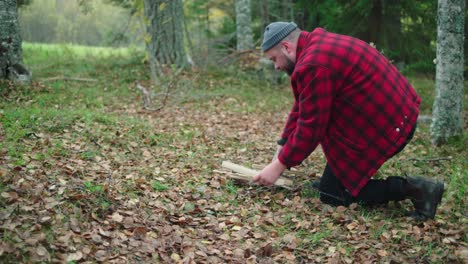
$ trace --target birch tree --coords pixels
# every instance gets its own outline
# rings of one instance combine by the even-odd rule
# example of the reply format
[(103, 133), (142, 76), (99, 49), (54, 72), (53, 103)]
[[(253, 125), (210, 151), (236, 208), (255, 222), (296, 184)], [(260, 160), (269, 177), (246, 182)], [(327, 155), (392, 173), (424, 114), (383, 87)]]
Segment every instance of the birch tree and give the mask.
[(22, 62), (22, 50), (21, 46), (22, 42), (18, 19), (17, 0), (2, 0), (0, 3), (0, 79), (8, 79), (25, 83), (29, 83), (31, 79), (29, 71), (24, 66)]
[(182, 0), (144, 0), (144, 9), (145, 15), (148, 20), (147, 27), (148, 40), (147, 47), (149, 53), (152, 76), (155, 81), (159, 82), (161, 77), (164, 76), (163, 68), (166, 66), (179, 68), (183, 68), (188, 64), (186, 53), (184, 47), (184, 31), (183, 27), (184, 23), (183, 5)]
[(251, 0), (236, 0), (235, 4), (236, 14), (236, 22), (237, 44), (237, 50), (240, 51), (252, 49), (254, 48), (252, 31), (251, 24)]
[(436, 94), (433, 109), (433, 118), (431, 126), (431, 132), (432, 144), (439, 145), (446, 143), (450, 137), (461, 136), (463, 133), (463, 108), (464, 86), (463, 68), (464, 66), (464, 20), (465, 0), (438, 0), (438, 6), (436, 68)]

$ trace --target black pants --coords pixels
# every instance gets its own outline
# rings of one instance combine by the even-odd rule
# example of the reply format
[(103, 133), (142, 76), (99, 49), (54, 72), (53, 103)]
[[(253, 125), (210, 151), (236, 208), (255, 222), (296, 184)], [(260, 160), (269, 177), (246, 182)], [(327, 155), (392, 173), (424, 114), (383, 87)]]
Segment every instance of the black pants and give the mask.
[[(347, 206), (354, 202), (366, 205), (373, 205), (384, 204), (390, 201), (400, 201), (406, 199), (406, 194), (405, 187), (406, 179), (399, 176), (391, 176), (383, 180), (372, 179), (362, 188), (357, 197), (353, 197), (345, 188), (333, 172), (327, 163), (325, 169), (321, 178), (319, 187), (320, 191), (320, 200), (325, 203), (337, 206), (342, 205)], [(412, 138), (417, 125), (415, 125), (404, 143), (393, 155), (395, 155), (402, 151)]]

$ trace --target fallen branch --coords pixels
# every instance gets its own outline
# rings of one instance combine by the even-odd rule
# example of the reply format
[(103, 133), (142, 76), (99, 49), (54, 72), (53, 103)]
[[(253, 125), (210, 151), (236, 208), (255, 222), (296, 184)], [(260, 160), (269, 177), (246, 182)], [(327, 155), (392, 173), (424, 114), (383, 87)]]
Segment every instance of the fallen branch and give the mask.
[[(232, 178), (248, 181), (252, 181), (253, 177), (259, 173), (259, 171), (253, 170), (249, 168), (239, 165), (233, 163), (228, 161), (223, 161), (222, 164), (223, 167), (231, 170), (238, 173), (239, 174), (225, 174), (228, 176)], [(292, 189), (294, 185), (292, 180), (284, 177), (280, 177), (275, 183), (276, 186), (279, 186), (290, 190)]]
[(421, 159), (415, 158), (411, 158), (407, 160), (411, 161), (415, 161), (430, 162), (441, 161), (448, 160), (452, 160), (452, 157), (439, 157), (435, 158)]
[(97, 80), (96, 79), (84, 78), (73, 77), (59, 76), (55, 76), (57, 77), (53, 77), (40, 79), (40, 81), (53, 81), (60, 80), (71, 81), (88, 82), (97, 82)]

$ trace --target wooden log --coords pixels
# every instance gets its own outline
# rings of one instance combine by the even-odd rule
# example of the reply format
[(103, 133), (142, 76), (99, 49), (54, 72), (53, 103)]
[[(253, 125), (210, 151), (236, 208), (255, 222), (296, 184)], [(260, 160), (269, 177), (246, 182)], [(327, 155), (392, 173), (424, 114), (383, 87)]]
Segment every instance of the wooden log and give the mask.
[[(229, 177), (239, 179), (241, 180), (252, 181), (254, 176), (258, 174), (260, 172), (237, 164), (235, 164), (229, 161), (223, 161), (222, 163), (222, 167), (229, 169), (239, 174), (236, 174), (228, 175)], [(294, 185), (292, 180), (285, 177), (281, 177), (273, 184), (287, 189), (292, 189)]]

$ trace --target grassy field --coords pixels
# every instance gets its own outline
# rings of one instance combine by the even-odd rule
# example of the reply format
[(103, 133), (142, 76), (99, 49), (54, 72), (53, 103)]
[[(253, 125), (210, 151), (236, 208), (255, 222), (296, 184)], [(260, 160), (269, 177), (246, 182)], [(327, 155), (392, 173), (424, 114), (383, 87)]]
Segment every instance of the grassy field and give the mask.
[[(277, 188), (267, 188), (227, 179), (219, 165), (224, 159), (258, 169), (268, 163), (275, 149), (275, 143), (291, 105), (290, 91), (287, 83), (275, 85), (263, 80), (259, 72), (241, 70), (226, 65), (210, 70), (194, 69), (175, 78), (167, 102), (160, 111), (145, 111), (136, 82), (150, 88), (148, 68), (140, 51), (55, 45), (24, 44), (24, 61), (33, 72), (34, 80), (32, 87), (18, 87), (4, 81), (0, 83), (0, 263), (58, 262), (161, 263), (271, 263), (461, 263), (468, 261), (467, 209), (466, 188), (468, 184), (466, 139), (436, 149), (430, 143), (427, 123), (419, 125), (414, 139), (403, 152), (385, 164), (379, 172), (379, 177), (394, 175), (422, 175), (443, 180), (446, 186), (443, 202), (434, 221), (416, 222), (404, 215), (412, 207), (409, 201), (376, 208), (358, 206), (332, 208), (319, 202), (317, 193), (299, 189), (293, 191)], [(287, 173), (299, 187), (309, 180), (318, 178), (324, 167), (324, 155), (317, 150), (300, 166)], [(408, 77), (423, 99), (422, 114), (430, 114), (433, 100), (434, 83), (429, 77)], [(154, 106), (159, 107), (162, 101), (164, 87), (152, 87), (155, 93)], [(62, 78), (79, 78), (87, 80), (67, 80)]]

